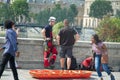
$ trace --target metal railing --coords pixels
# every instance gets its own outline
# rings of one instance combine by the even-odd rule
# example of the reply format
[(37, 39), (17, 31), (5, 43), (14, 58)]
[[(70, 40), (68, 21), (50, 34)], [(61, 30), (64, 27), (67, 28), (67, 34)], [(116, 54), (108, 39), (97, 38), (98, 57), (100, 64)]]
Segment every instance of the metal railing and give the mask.
[[(22, 38), (40, 38), (38, 39), (42, 38), (42, 36), (41, 31), (44, 26), (37, 25), (33, 24), (16, 24), (15, 26), (20, 29), (19, 34), (19, 36), (17, 37)], [(74, 27), (80, 35), (80, 40), (89, 41), (91, 37), (91, 35), (95, 33), (94, 30), (95, 29), (89, 28), (75, 27)], [(5, 29), (3, 28), (3, 24), (0, 24), (0, 37), (4, 37), (5, 35)]]
[[(41, 38), (42, 37), (40, 33), (42, 28), (45, 26), (36, 25), (34, 24), (35, 25), (31, 24), (17, 24), (15, 25), (17, 29), (18, 27), (19, 29), (19, 37), (22, 38)], [(0, 37), (4, 37), (5, 36), (5, 32), (4, 25), (2, 24), (0, 24)]]

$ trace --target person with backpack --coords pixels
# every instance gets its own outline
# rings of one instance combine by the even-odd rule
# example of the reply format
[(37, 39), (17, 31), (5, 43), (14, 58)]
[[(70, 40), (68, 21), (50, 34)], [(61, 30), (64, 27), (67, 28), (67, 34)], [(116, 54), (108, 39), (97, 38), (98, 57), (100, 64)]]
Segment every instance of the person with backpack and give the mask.
[(101, 70), (100, 69), (102, 63), (102, 67), (105, 72), (108, 72), (106, 73), (110, 76), (111, 80), (115, 80), (114, 76), (111, 72), (108, 67), (108, 55), (106, 46), (99, 38), (97, 34), (96, 34), (92, 35), (91, 41), (92, 43), (92, 49), (95, 54), (95, 68), (100, 79), (101, 80), (103, 80)]
[(57, 42), (59, 46), (60, 44), (60, 54), (59, 52), (60, 57), (60, 61), (61, 69), (64, 69), (65, 57), (66, 55), (67, 57), (67, 70), (69, 70), (71, 65), (71, 59), (73, 55), (73, 53), (72, 52), (74, 43), (79, 39), (79, 35), (76, 31), (75, 29), (71, 28), (70, 28), (68, 19), (64, 19), (63, 24), (64, 22), (64, 28), (61, 29), (57, 36)]

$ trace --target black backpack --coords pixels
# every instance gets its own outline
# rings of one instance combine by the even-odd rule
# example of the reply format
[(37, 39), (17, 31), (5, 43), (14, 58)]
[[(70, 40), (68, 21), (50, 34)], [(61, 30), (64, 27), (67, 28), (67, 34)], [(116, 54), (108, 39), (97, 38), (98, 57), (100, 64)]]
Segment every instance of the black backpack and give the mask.
[[(73, 56), (72, 55), (71, 62), (70, 70), (75, 70), (77, 67), (77, 62), (75, 57)], [(67, 57), (65, 60), (65, 69), (67, 69)]]

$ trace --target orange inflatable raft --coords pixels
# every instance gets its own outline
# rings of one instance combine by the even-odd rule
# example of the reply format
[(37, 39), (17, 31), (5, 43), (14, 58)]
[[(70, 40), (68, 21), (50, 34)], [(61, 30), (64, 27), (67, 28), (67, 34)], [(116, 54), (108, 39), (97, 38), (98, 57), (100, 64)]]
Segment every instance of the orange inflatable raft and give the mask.
[(44, 70), (40, 70), (36, 69), (38, 70), (30, 70), (30, 72), (29, 72), (32, 76), (33, 77), (39, 79), (72, 79), (85, 78), (90, 78), (92, 72), (91, 71), (77, 70), (46, 70), (48, 69)]

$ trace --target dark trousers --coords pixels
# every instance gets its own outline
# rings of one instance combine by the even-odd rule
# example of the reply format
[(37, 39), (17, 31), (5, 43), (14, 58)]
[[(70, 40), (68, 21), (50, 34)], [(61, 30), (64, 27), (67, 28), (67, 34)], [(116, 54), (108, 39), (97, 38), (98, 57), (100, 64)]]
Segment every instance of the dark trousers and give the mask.
[(8, 62), (9, 60), (10, 64), (10, 68), (12, 69), (13, 77), (14, 75), (14, 80), (20, 80), (18, 78), (18, 74), (15, 66), (15, 62), (13, 61), (15, 61), (15, 57), (7, 53), (3, 55), (2, 60), (0, 66), (0, 79), (5, 68), (5, 66)]

